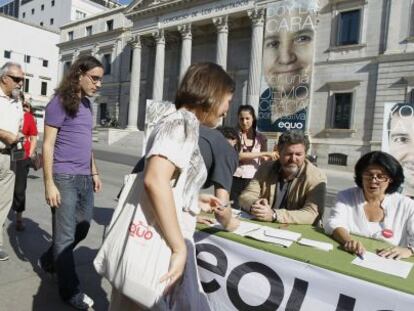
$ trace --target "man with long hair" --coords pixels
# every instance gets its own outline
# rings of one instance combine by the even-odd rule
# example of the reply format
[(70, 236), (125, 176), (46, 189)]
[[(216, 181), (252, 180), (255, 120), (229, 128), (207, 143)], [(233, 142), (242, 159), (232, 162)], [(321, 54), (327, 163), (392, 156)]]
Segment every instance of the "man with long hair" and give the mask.
[(24, 74), (20, 65), (16, 63), (9, 62), (0, 67), (0, 194), (0, 261), (4, 261), (9, 258), (8, 254), (3, 250), (3, 226), (13, 201), (13, 193), (15, 180), (15, 176), (13, 172), (10, 168), (11, 164), (10, 160), (11, 146), (17, 142), (19, 137), (18, 133), (22, 125), (23, 115), (23, 111), (21, 105), (18, 101), (18, 97), (24, 81)]
[(45, 197), (48, 204), (51, 208), (53, 225), (53, 243), (49, 250), (40, 257), (40, 265), (46, 272), (56, 272), (58, 281), (59, 293), (62, 299), (73, 307), (80, 310), (87, 309), (93, 305), (93, 300), (80, 290), (79, 281), (75, 268), (73, 252), (76, 245), (86, 237), (90, 226), (94, 204), (93, 192), (101, 191), (102, 185), (92, 151), (92, 138), (93, 118), (91, 104), (88, 97), (94, 96), (100, 87), (104, 71), (101, 63), (91, 55), (80, 58), (73, 63), (57, 89), (53, 98), (46, 107), (43, 149)]

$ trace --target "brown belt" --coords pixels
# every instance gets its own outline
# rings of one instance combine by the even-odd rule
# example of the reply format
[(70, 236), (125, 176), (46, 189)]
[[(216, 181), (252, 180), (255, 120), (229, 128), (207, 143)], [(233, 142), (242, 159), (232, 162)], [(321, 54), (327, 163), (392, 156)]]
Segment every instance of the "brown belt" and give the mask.
[(0, 154), (5, 154), (9, 155), (10, 153), (10, 149), (0, 149)]

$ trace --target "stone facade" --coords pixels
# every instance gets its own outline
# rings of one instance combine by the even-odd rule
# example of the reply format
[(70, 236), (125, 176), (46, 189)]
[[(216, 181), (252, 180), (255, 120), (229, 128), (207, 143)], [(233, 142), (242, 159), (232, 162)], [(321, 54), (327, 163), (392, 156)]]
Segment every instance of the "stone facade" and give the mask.
[[(113, 10), (63, 27), (60, 48), (62, 73), (64, 63), (83, 53), (89, 53), (102, 58), (104, 54), (110, 54), (112, 63), (111, 73), (105, 76), (101, 95), (97, 100), (97, 117), (101, 117), (99, 108), (104, 104), (111, 115), (119, 120), (122, 127), (143, 129), (146, 99), (173, 100), (180, 77), (191, 62), (210, 61), (222, 64), (236, 81), (236, 92), (225, 125), (237, 125), (236, 108), (241, 104), (257, 105), (261, 73), (261, 54), (263, 26), (266, 5), (278, 1), (242, 0), (223, 0), (217, 1), (201, 0), (145, 1), (135, 1), (126, 7)], [(307, 129), (311, 136), (312, 145), (311, 153), (317, 154), (319, 166), (351, 170), (359, 157), (368, 151), (380, 149), (384, 103), (407, 100), (414, 84), (413, 0), (407, 0), (321, 0), (317, 29), (311, 100)], [(359, 10), (358, 43), (338, 45), (337, 40), (341, 13)], [(348, 129), (333, 127), (334, 97), (342, 93), (352, 94)], [(83, 31), (88, 24), (100, 24), (102, 31), (86, 37)], [(346, 165), (334, 165), (331, 158), (336, 154), (346, 157)], [(114, 19), (114, 30), (105, 32), (106, 19)], [(68, 41), (66, 37), (71, 30), (74, 34), (74, 41)]]

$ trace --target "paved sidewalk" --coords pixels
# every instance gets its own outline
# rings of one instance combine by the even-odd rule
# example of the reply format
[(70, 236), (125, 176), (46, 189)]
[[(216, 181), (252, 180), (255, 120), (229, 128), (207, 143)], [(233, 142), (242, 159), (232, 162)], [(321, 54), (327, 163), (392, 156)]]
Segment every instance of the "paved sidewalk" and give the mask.
[[(10, 260), (0, 263), (0, 311), (62, 311), (73, 310), (61, 302), (58, 296), (56, 281), (43, 273), (37, 266), (37, 260), (50, 244), (51, 232), (51, 218), (49, 209), (45, 203), (42, 173), (31, 171), (28, 182), (27, 197), (27, 210), (24, 214), (26, 227), (25, 232), (16, 232), (11, 221), (13, 217), (12, 212), (5, 226), (5, 249), (10, 255)], [(89, 235), (78, 247), (74, 253), (81, 282), (82, 289), (96, 301), (93, 310), (107, 310), (110, 296), (110, 286), (106, 280), (102, 280), (93, 267), (92, 262), (100, 245), (114, 208), (117, 204), (114, 200), (121, 186), (124, 175), (130, 172), (132, 167), (140, 157), (142, 148), (141, 143), (120, 142), (109, 146), (102, 140), (94, 143), (94, 150), (104, 187), (103, 192), (96, 195), (95, 200), (95, 212)], [(333, 199), (336, 192), (353, 185), (352, 174), (330, 170), (326, 170), (328, 177), (328, 186), (329, 190), (328, 201)]]

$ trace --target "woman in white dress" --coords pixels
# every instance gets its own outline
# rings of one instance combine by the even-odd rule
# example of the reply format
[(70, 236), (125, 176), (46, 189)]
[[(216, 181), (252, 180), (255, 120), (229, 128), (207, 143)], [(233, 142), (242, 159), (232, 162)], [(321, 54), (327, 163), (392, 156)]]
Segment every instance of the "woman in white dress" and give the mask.
[[(199, 127), (200, 123), (210, 127), (216, 126), (220, 119), (227, 114), (234, 90), (234, 82), (228, 74), (218, 65), (211, 63), (199, 63), (191, 65), (183, 78), (176, 95), (175, 104), (177, 111), (165, 117), (157, 124), (149, 138), (145, 156), (144, 187), (152, 203), (162, 233), (172, 252), (169, 271), (160, 281), (168, 281), (165, 298), (156, 309), (166, 310), (194, 310), (201, 311), (210, 309), (207, 298), (202, 289), (198, 276), (193, 238), (196, 222), (196, 215), (203, 209), (214, 209), (218, 219), (224, 219), (226, 223), (231, 223), (226, 218), (231, 217), (231, 211), (218, 206), (228, 202), (219, 202), (214, 196), (199, 196), (199, 191), (205, 181), (207, 173), (198, 145)], [(128, 311), (141, 309), (136, 304), (116, 290), (112, 292), (110, 310)], [(173, 192), (171, 180), (177, 180), (183, 186)], [(176, 205), (182, 213), (177, 218)]]
[(347, 189), (338, 193), (335, 206), (331, 210), (324, 224), (325, 232), (332, 235), (346, 250), (363, 257), (365, 249), (361, 241), (352, 237), (350, 233), (358, 235), (388, 241), (392, 246), (378, 251), (378, 255), (383, 257), (397, 259), (413, 256), (414, 238), (414, 200), (397, 192), (404, 180), (403, 169), (397, 160), (392, 156), (384, 152), (375, 151), (364, 155), (360, 158), (355, 166), (355, 179), (357, 187)]

